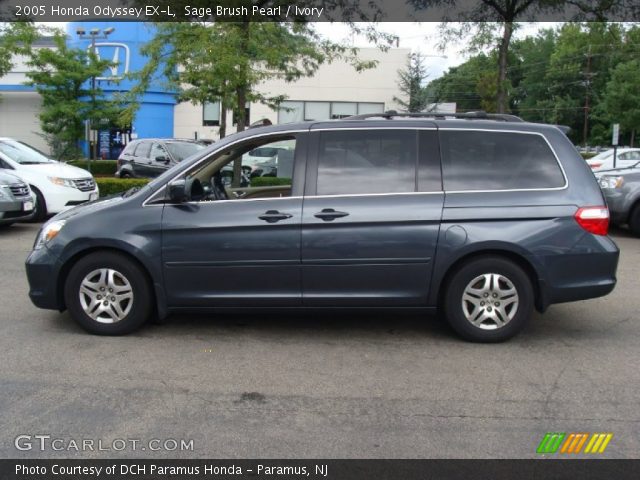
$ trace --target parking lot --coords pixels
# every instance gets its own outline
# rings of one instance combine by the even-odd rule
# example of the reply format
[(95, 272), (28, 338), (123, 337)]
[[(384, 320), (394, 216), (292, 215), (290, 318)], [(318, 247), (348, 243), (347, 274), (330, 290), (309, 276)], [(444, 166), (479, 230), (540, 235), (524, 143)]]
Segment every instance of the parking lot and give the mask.
[[(316, 313), (191, 316), (172, 316), (165, 325), (150, 325), (134, 335), (120, 338), (88, 336), (65, 314), (37, 309), (30, 304), (23, 264), (39, 225), (19, 224), (0, 231), (0, 395), (0, 457), (189, 458), (305, 458), (492, 458), (536, 457), (535, 449), (546, 432), (613, 432), (613, 439), (603, 456), (610, 458), (635, 458), (640, 448), (640, 333), (639, 310), (640, 240), (619, 229), (612, 233), (621, 250), (617, 289), (606, 298), (554, 306), (544, 315), (536, 314), (525, 332), (508, 343), (493, 345), (470, 344), (459, 340), (439, 318), (397, 312), (322, 314)], [(16, 436), (42, 434), (64, 439), (193, 439), (193, 451), (96, 451), (92, 452), (17, 450), (13, 444)]]

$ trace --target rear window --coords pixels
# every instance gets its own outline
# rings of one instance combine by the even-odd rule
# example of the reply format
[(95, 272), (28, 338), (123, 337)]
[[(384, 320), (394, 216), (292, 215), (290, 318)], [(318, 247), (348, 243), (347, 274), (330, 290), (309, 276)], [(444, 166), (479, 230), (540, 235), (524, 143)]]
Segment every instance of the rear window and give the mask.
[(556, 188), (565, 186), (565, 179), (557, 160), (547, 143), (542, 136), (535, 134), (504, 132), (474, 131), (448, 131), (444, 130), (440, 132), (444, 187), (448, 191), (467, 190), (498, 190)]

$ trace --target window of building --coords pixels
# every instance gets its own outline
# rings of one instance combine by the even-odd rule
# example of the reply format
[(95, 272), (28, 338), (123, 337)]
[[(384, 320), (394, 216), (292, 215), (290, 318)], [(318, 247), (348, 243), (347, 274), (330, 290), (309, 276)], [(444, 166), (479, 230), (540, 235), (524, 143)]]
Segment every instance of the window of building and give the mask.
[(278, 112), (278, 124), (292, 123), (306, 121), (319, 121), (346, 117), (358, 114), (379, 113), (383, 113), (384, 109), (384, 103), (364, 102), (351, 102), (295, 101), (285, 101), (280, 104), (280, 108)]
[(415, 191), (416, 175), (416, 132), (409, 130), (349, 131), (321, 132), (318, 162), (317, 195), (389, 193), (410, 192)]
[(221, 108), (220, 101), (214, 102), (207, 102), (203, 104), (203, 126), (217, 126), (220, 124)]
[(304, 111), (305, 109), (304, 120), (325, 120), (330, 118), (331, 102), (305, 102)]
[(331, 119), (338, 119), (356, 115), (358, 111), (357, 103), (347, 102), (335, 102), (331, 104)]
[(546, 141), (540, 135), (505, 132), (467, 131), (441, 131), (440, 136), (444, 183), (445, 190), (497, 190), (549, 188), (562, 187), (565, 183), (565, 179), (557, 160)]
[[(245, 127), (247, 127), (251, 124), (250, 117), (250, 104), (248, 101), (245, 106), (245, 120), (244, 118)], [(238, 121), (238, 117), (234, 112), (233, 119), (233, 126), (237, 125)]]

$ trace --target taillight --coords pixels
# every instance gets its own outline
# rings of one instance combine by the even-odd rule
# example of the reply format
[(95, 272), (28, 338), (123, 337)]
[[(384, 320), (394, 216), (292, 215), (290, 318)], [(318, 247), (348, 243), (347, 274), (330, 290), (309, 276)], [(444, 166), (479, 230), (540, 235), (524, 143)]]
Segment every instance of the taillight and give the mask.
[(576, 221), (584, 230), (597, 235), (607, 235), (609, 224), (609, 212), (607, 207), (603, 206), (594, 206), (590, 207), (583, 207), (578, 209), (574, 216)]
[(591, 165), (590, 163), (590, 168), (593, 170), (595, 170), (601, 167), (602, 163), (592, 163)]

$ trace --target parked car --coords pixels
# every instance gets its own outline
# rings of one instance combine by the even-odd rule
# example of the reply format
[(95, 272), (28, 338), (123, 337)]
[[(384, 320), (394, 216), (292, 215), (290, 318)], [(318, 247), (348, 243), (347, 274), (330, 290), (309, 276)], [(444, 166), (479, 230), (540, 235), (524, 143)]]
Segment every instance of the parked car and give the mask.
[(622, 225), (628, 224), (630, 229), (635, 236), (640, 236), (640, 161), (635, 164), (628, 167), (601, 171), (596, 174), (611, 213), (611, 219), (613, 224)]
[[(535, 309), (542, 312), (554, 304), (608, 295), (615, 286), (619, 249), (607, 235), (609, 213), (595, 177), (561, 129), (551, 126), (516, 121), (510, 116), (475, 114), (411, 118), (392, 113), (360, 116), (340, 120), (268, 126), (231, 135), (170, 169), (144, 187), (61, 214), (41, 228), (26, 264), (32, 302), (40, 308), (68, 310), (76, 321), (93, 334), (122, 335), (138, 328), (152, 315), (162, 318), (175, 311), (233, 308), (406, 308), (439, 309), (457, 332), (468, 340), (487, 342), (503, 341), (521, 331)], [(291, 180), (267, 186), (241, 174), (246, 153), (285, 142), (291, 142), (294, 161)], [(233, 173), (230, 186), (223, 183), (221, 172), (229, 168)]]
[(206, 148), (207, 144), (200, 140), (160, 139), (141, 139), (131, 141), (121, 153), (117, 161), (117, 169), (116, 176), (123, 178), (151, 178), (156, 177), (189, 156), (193, 155)]
[(28, 186), (23, 180), (16, 176), (0, 170), (0, 226), (6, 226), (16, 222), (30, 220), (33, 216), (35, 200)]
[[(586, 160), (587, 163), (593, 171), (600, 171), (614, 168), (614, 150), (612, 149), (601, 153), (591, 158)], [(634, 165), (640, 161), (640, 148), (618, 148), (616, 155), (616, 168), (621, 167), (626, 167)]]
[(35, 211), (33, 216), (34, 220), (42, 220), (48, 215), (58, 213), (75, 206), (97, 199), (99, 191), (94, 179), (88, 171), (50, 159), (35, 149), (21, 142), (8, 138), (0, 138), (0, 168), (15, 174), (24, 180), (30, 187), (35, 197)]

